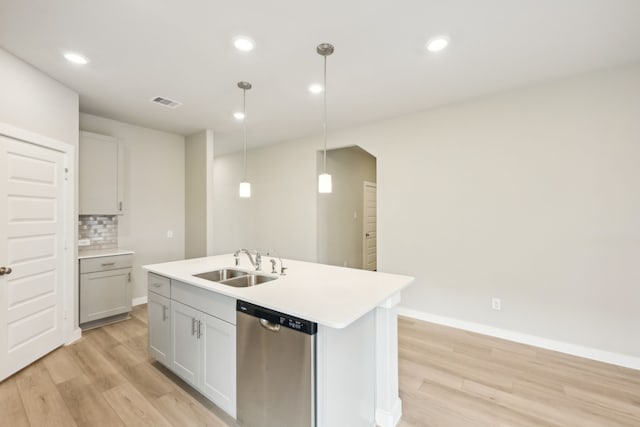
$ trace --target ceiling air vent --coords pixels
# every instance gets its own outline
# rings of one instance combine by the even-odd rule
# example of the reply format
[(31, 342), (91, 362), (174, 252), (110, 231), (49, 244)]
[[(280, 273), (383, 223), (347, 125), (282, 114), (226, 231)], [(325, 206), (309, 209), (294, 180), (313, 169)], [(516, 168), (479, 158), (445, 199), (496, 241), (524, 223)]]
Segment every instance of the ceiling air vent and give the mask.
[(159, 104), (164, 106), (170, 108), (174, 109), (182, 105), (182, 103), (166, 98), (158, 96), (151, 99), (151, 102)]

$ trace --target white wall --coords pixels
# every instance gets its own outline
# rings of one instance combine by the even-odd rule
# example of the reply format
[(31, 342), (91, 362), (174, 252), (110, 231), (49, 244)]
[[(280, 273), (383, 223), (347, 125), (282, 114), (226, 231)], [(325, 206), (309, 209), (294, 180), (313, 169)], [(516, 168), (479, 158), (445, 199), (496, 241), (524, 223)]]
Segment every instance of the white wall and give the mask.
[[(83, 113), (80, 117), (80, 129), (118, 138), (123, 143), (125, 152), (125, 214), (118, 217), (118, 247), (135, 251), (133, 275), (133, 298), (146, 297), (146, 280), (142, 265), (184, 259), (185, 253), (185, 158), (184, 137), (177, 135), (132, 125)], [(168, 238), (166, 233), (170, 230), (174, 232), (173, 238)]]
[[(376, 156), (378, 169), (378, 270), (415, 275), (417, 281), (403, 293), (403, 307), (640, 358), (639, 328), (640, 274), (640, 166), (640, 65), (581, 76), (329, 134), (330, 145), (336, 147), (357, 144)], [(319, 139), (303, 139), (249, 152), (249, 158), (262, 166), (253, 170), (253, 181), (298, 183), (284, 191), (277, 185), (263, 189), (272, 195), (253, 199), (250, 212), (238, 210), (236, 193), (217, 188), (216, 214), (225, 209), (224, 218), (240, 217), (252, 226), (243, 237), (246, 242), (265, 242), (257, 230), (287, 228), (293, 217), (301, 222), (294, 237), (283, 238), (275, 232), (270, 241), (287, 246), (287, 257), (300, 253), (311, 259), (307, 243), (315, 241), (315, 151), (321, 147)], [(238, 154), (216, 160), (236, 172)], [(490, 310), (490, 297), (502, 297), (503, 311)], [(218, 244), (224, 248), (235, 236), (228, 233)], [(228, 185), (222, 178), (215, 185)]]
[(79, 101), (78, 94), (35, 68), (0, 48), (0, 121), (42, 135), (76, 146), (78, 145), (79, 129), (78, 130)]
[(274, 249), (283, 257), (312, 261), (316, 260), (316, 194), (314, 190), (316, 185), (315, 167), (316, 153), (306, 144), (285, 143), (251, 151), (247, 157), (247, 177), (252, 187), (252, 198), (241, 200), (238, 196), (238, 187), (243, 177), (242, 153), (216, 158), (214, 164), (214, 254), (229, 253), (241, 248), (257, 249), (263, 251)]
[(213, 133), (210, 129), (185, 137), (185, 258), (192, 258), (203, 257), (207, 255), (208, 242), (212, 225), (212, 215), (210, 202), (212, 189), (213, 145)]
[[(333, 190), (331, 194), (318, 194), (317, 222), (318, 238), (317, 261), (321, 263), (356, 268), (362, 268), (363, 262), (363, 226), (364, 182), (376, 182), (376, 159), (365, 151), (358, 147), (348, 147), (327, 151), (327, 171), (331, 174)], [(322, 171), (323, 163), (322, 151), (318, 155), (318, 172)]]

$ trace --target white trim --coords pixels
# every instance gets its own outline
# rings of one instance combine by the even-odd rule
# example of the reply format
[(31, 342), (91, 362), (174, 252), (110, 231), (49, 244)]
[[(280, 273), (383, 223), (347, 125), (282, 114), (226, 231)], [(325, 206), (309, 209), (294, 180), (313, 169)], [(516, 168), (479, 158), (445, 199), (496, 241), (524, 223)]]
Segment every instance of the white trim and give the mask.
[(66, 346), (71, 344), (80, 339), (82, 334), (82, 330), (79, 328), (74, 329), (69, 335), (65, 337), (65, 340), (64, 345)]
[(589, 359), (633, 369), (640, 370), (640, 358), (564, 342), (528, 334), (448, 317), (442, 316), (402, 307), (398, 307), (398, 314), (404, 316), (428, 322), (452, 327), (481, 334), (542, 348)]
[(134, 298), (132, 300), (132, 306), (147, 304), (148, 298), (149, 297), (145, 295), (145, 296)]
[(380, 408), (376, 408), (375, 412), (375, 416), (376, 424), (381, 427), (395, 427), (399, 422), (401, 418), (402, 414), (402, 401), (398, 397), (394, 403), (393, 408), (389, 411), (384, 410)]

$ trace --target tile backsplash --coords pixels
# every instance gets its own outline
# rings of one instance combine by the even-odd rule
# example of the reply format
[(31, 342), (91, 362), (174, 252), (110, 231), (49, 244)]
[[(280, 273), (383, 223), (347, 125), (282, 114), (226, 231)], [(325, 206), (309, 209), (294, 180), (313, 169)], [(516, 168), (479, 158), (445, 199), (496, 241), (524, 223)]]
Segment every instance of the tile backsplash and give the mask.
[(117, 216), (85, 215), (80, 215), (78, 225), (78, 239), (90, 239), (90, 245), (81, 247), (82, 250), (93, 249), (113, 249), (118, 247), (117, 235), (118, 237)]

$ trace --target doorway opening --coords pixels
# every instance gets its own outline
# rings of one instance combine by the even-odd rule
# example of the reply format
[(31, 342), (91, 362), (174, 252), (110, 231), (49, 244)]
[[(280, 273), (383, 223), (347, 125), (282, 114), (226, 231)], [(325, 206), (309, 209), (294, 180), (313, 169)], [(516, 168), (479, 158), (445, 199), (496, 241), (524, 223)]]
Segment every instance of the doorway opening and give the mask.
[[(332, 175), (333, 191), (328, 194), (318, 194), (317, 213), (317, 256), (320, 263), (353, 268), (377, 270), (377, 195), (376, 158), (359, 146), (351, 146), (327, 151), (327, 171)], [(317, 158), (317, 170), (322, 172), (323, 166), (321, 151)]]

